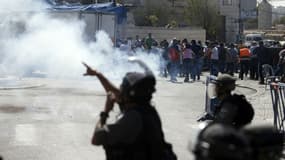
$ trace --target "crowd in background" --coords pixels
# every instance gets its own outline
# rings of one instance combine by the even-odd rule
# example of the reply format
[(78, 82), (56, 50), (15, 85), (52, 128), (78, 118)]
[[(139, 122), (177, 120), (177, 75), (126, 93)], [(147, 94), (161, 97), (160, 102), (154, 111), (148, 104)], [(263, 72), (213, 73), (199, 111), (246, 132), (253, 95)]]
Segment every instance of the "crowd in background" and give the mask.
[(184, 77), (184, 82), (192, 82), (199, 81), (202, 70), (209, 70), (210, 75), (218, 76), (219, 73), (226, 73), (232, 75), (237, 75), (241, 80), (245, 79), (258, 80), (260, 84), (264, 84), (264, 74), (262, 66), (266, 64), (270, 65), (273, 69), (272, 75), (283, 76), (284, 72), (284, 62), (285, 50), (282, 50), (282, 46), (278, 42), (267, 45), (265, 45), (263, 41), (253, 42), (249, 46), (245, 46), (243, 42), (235, 43), (226, 43), (214, 41), (209, 41), (203, 42), (195, 40), (190, 41), (186, 38), (181, 40), (174, 38), (170, 41), (165, 40), (158, 42), (153, 38), (150, 32), (147, 37), (142, 39), (137, 35), (134, 40), (130, 39), (126, 40), (125, 43), (120, 43), (119, 46), (121, 50), (128, 50), (134, 53), (139, 50), (142, 50), (154, 54), (160, 54), (161, 61), (160, 68), (160, 75), (164, 77), (170, 76), (170, 82), (177, 82), (177, 76)]
[[(209, 98), (209, 107), (211, 111), (206, 110), (207, 114), (197, 121), (211, 121), (205, 128), (200, 131), (197, 137), (197, 142), (193, 148), (189, 148), (197, 160), (221, 160), (247, 160), (254, 159), (258, 160), (265, 159), (277, 160), (282, 156), (284, 141), (284, 134), (269, 126), (257, 128), (249, 128), (245, 127), (254, 119), (254, 108), (247, 100), (245, 95), (236, 94), (232, 92), (236, 87), (236, 75), (241, 80), (249, 78), (255, 80), (259, 80), (259, 84), (264, 84), (263, 66), (266, 65), (272, 66), (272, 74), (279, 75), (283, 74), (282, 66), (285, 56), (285, 49), (272, 47), (275, 49), (264, 46), (264, 41), (254, 42), (249, 46), (245, 46), (243, 42), (226, 44), (221, 42), (213, 42), (207, 41), (203, 43), (200, 41), (184, 39), (180, 40), (174, 38), (169, 42), (166, 40), (159, 42), (153, 39), (151, 34), (147, 34), (149, 36), (141, 41), (137, 35), (135, 41), (127, 40), (125, 44), (119, 45), (120, 49), (126, 51), (130, 55), (140, 54), (140, 50), (150, 54), (157, 54), (160, 58), (160, 75), (165, 77), (169, 76), (171, 82), (177, 82), (177, 76), (184, 77), (184, 82), (192, 82), (199, 81), (203, 69), (209, 70), (210, 75), (216, 76), (214, 90), (216, 97)], [(94, 70), (85, 64), (87, 71), (85, 75), (97, 76), (106, 90), (112, 93), (107, 98), (105, 108), (100, 114), (100, 118), (95, 129), (92, 140), (93, 145), (103, 145), (106, 152), (106, 156), (108, 160), (127, 159), (139, 159), (143, 160), (162, 159), (177, 160), (177, 156), (172, 149), (172, 145), (165, 141), (161, 121), (157, 112), (151, 102), (152, 96), (155, 90), (156, 80), (150, 69), (145, 69), (144, 73), (129, 72), (123, 79), (120, 89), (112, 86), (101, 73)], [(122, 114), (121, 118), (113, 124), (107, 124), (106, 121), (115, 103), (119, 104)], [(111, 97), (113, 91), (116, 97)], [(277, 50), (279, 54), (274, 54)]]

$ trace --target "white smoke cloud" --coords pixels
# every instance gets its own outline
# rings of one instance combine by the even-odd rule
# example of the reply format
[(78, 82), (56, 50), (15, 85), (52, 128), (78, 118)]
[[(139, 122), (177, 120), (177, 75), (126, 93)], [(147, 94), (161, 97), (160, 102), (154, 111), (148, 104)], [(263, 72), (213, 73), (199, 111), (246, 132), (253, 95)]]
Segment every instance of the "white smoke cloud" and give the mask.
[[(135, 66), (127, 62), (127, 55), (112, 47), (112, 42), (106, 33), (101, 31), (96, 34), (97, 42), (86, 42), (83, 38), (85, 23), (77, 19), (62, 19), (49, 15), (45, 8), (48, 6), (38, 0), (15, 0), (13, 1), (1, 1), (0, 4), (2, 11), (0, 15), (1, 20), (0, 27), (0, 74), (14, 74), (20, 76), (25, 75), (37, 70), (47, 73), (48, 76), (54, 78), (80, 78), (85, 69), (80, 62), (84, 61), (113, 78), (119, 78), (123, 76), (126, 71), (138, 70), (139, 67)], [(158, 70), (158, 57), (140, 52), (140, 58), (144, 60), (154, 70)]]

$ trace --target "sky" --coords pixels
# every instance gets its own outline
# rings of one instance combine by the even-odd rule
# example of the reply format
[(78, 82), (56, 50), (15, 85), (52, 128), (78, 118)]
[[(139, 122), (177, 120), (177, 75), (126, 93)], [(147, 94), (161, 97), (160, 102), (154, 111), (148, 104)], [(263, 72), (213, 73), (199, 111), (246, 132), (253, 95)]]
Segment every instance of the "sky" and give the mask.
[[(285, 6), (285, 0), (268, 0), (268, 2), (270, 2), (274, 7), (281, 6)], [(258, 0), (260, 2), (263, 0)]]

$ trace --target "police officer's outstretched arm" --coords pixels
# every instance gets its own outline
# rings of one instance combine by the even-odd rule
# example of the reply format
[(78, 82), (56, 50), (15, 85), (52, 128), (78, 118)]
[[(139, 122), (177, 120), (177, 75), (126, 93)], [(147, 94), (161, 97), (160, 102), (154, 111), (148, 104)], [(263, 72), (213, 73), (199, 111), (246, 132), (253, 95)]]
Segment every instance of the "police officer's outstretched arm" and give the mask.
[(101, 131), (106, 123), (106, 121), (109, 116), (109, 112), (113, 109), (115, 101), (115, 96), (112, 92), (108, 92), (107, 95), (104, 109), (105, 110), (100, 113), (100, 119), (97, 123), (95, 129), (92, 139), (92, 142), (90, 142), (94, 145), (99, 145), (103, 144), (106, 140), (106, 135), (105, 133), (100, 131), (100, 129)]
[(134, 57), (130, 57), (128, 60), (129, 62), (136, 63), (141, 67), (144, 69), (145, 73), (145, 74), (152, 75), (153, 75), (153, 73), (149, 67), (141, 60)]
[(86, 67), (86, 74), (85, 72), (84, 76), (96, 76), (100, 81), (104, 88), (106, 92), (110, 92), (110, 91), (116, 95), (116, 97), (118, 97), (120, 93), (119, 87), (118, 89), (115, 85), (114, 85), (101, 73), (94, 69), (93, 69), (88, 65), (84, 62), (81, 63)]

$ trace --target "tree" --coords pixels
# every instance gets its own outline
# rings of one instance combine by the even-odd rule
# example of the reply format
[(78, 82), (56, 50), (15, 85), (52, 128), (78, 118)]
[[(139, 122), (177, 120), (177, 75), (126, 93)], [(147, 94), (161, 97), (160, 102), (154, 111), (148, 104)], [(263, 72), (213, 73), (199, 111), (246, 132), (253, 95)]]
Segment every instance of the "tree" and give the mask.
[(171, 1), (172, 7), (174, 7), (174, 4), (176, 0), (169, 0), (167, 1)]
[(83, 4), (90, 4), (94, 3), (93, 0), (80, 0), (80, 3)]
[[(97, 2), (98, 3), (112, 2), (114, 1), (112, 0), (79, 0), (80, 3), (83, 4), (93, 4)], [(76, 1), (78, 0), (70, 0), (72, 1)]]
[(283, 16), (279, 18), (279, 22), (280, 24), (284, 24), (285, 26), (285, 16)]
[(273, 24), (275, 25), (280, 24), (281, 24), (285, 25), (285, 16), (281, 16), (283, 17), (280, 17), (274, 20)]
[(218, 13), (218, 9), (217, 9), (215, 1), (212, 4), (213, 0), (187, 0), (188, 6), (187, 6), (185, 11), (186, 15), (186, 20), (188, 20), (188, 23), (193, 24), (191, 25), (202, 26), (206, 31), (206, 33), (207, 39), (215, 39), (218, 33), (219, 29), (223, 25), (222, 22), (221, 17)]
[(150, 15), (148, 18), (148, 19), (150, 22), (152, 26), (157, 26), (158, 21), (158, 17), (155, 15)]
[(166, 0), (155, 1), (149, 0), (145, 0), (144, 3), (143, 7), (136, 8), (136, 9), (132, 11), (135, 20), (135, 24), (139, 26), (164, 26), (168, 24), (171, 21), (170, 16), (173, 9), (169, 5)]
[(244, 28), (247, 29), (254, 29), (258, 28), (258, 22), (257, 18), (251, 18), (253, 19), (248, 19), (244, 20)]

